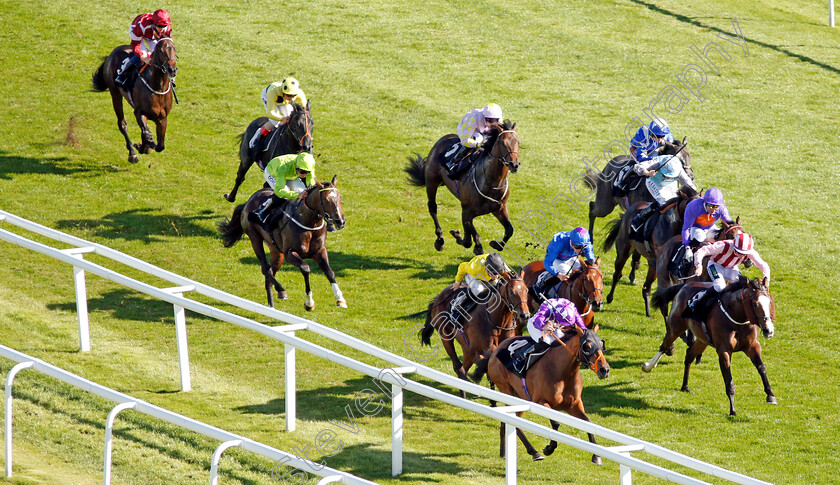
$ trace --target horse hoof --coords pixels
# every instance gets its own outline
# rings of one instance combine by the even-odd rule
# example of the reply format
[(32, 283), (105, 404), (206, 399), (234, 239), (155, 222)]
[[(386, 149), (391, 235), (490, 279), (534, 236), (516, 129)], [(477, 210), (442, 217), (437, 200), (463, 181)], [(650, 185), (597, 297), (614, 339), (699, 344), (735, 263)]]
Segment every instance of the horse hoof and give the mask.
[(773, 396), (768, 396), (766, 402), (770, 404), (777, 405), (777, 401), (775, 397)]
[(154, 149), (156, 152), (160, 152), (164, 151), (165, 147), (162, 145), (156, 145), (154, 148)]
[(226, 201), (231, 202), (231, 203), (235, 201), (235, 197), (231, 197), (230, 194), (224, 194), (223, 196)]
[(612, 303), (613, 299), (613, 297), (612, 295), (608, 295), (606, 302), (608, 304)]
[(636, 282), (635, 276), (630, 276), (628, 279), (630, 284), (635, 286)]
[(592, 459), (592, 463), (596, 465), (602, 465), (602, 460), (600, 456), (594, 455), (593, 455)]
[(731, 410), (729, 415), (732, 416), (737, 416), (737, 412), (736, 414), (735, 410)]
[(690, 393), (689, 387), (688, 386), (684, 386), (680, 389), (682, 393), (683, 392)]
[(553, 447), (550, 445), (548, 445), (544, 448), (543, 453), (545, 456), (549, 456), (552, 455), (556, 448), (557, 447)]
[(336, 304), (339, 307), (344, 308), (348, 308), (347, 304), (345, 300), (338, 300)]
[(278, 292), (277, 298), (281, 300), (286, 300), (289, 298), (288, 295), (287, 291), (283, 290), (285, 291)]
[(541, 461), (545, 459), (545, 456), (538, 452), (535, 452), (532, 456), (532, 460), (535, 461)]
[(129, 163), (134, 164), (138, 163), (139, 161), (139, 157), (136, 155), (130, 155), (128, 159)]
[(504, 242), (494, 240), (490, 242), (490, 247), (496, 251), (500, 252), (504, 250)]
[(306, 311), (313, 311), (315, 306), (314, 303), (310, 306), (309, 304), (305, 303), (304, 306)]
[(476, 245), (473, 250), (473, 251), (475, 255), (479, 255), (484, 254), (484, 251), (482, 246), (478, 245)]
[(642, 364), (642, 371), (646, 373), (649, 373), (654, 367), (655, 366), (651, 365), (647, 362), (646, 362)]
[(434, 246), (437, 251), (441, 251), (444, 245), (445, 241), (442, 237), (440, 237), (435, 241)]

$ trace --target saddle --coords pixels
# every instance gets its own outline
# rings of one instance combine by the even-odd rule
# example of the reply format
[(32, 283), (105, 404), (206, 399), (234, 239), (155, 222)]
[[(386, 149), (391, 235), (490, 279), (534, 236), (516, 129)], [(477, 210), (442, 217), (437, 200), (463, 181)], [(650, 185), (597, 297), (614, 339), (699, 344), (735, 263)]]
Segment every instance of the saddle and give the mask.
[(669, 224), (676, 222), (678, 216), (676, 210), (674, 203), (669, 203), (666, 207), (650, 215), (640, 231), (636, 231), (630, 230), (629, 237), (638, 242), (643, 243), (651, 238), (653, 232), (660, 217), (666, 217)]
[[(557, 347), (561, 345), (559, 342), (548, 344), (542, 341), (536, 342), (530, 337), (522, 336), (511, 339), (511, 344), (507, 347), (499, 350), (497, 356), (502, 364), (510, 371), (520, 378), (524, 378), (528, 370), (553, 347)], [(562, 339), (564, 343), (574, 337), (576, 333), (565, 333)]]
[(462, 286), (453, 291), (453, 296), (449, 303), (449, 312), (452, 322), (459, 328), (463, 328), (462, 318), (465, 318), (478, 304), (475, 299), (470, 297), (469, 292), (469, 288), (466, 286)]
[(681, 314), (682, 318), (690, 319), (702, 322), (704, 321), (714, 303), (718, 301), (719, 297), (715, 298), (708, 298), (700, 304), (698, 304), (703, 297), (710, 289), (703, 289), (690, 298), (684, 310)]
[(618, 197), (623, 197), (629, 192), (635, 191), (645, 179), (645, 177), (639, 175), (632, 171), (633, 164), (631, 163), (621, 169), (616, 177), (613, 187), (613, 196)]
[[(265, 167), (270, 159), (282, 137), (282, 135), (287, 128), (287, 125), (283, 125), (272, 130), (268, 137), (260, 137), (255, 145), (253, 149), (249, 149), (249, 157), (256, 161), (261, 170), (265, 170)], [(268, 156), (263, 156), (265, 152)]]
[(474, 163), (480, 159), (485, 152), (484, 148), (475, 148), (467, 149), (466, 154), (459, 160), (455, 160), (460, 151), (460, 142), (456, 139), (449, 148), (443, 155), (443, 163), (448, 172), (450, 179), (456, 178), (466, 170)]
[[(124, 84), (120, 87), (129, 94), (129, 98), (132, 90), (139, 77), (139, 73), (143, 71), (149, 65), (141, 63), (141, 66), (135, 67), (131, 65), (127, 66), (128, 72)], [(121, 66), (124, 61), (132, 55), (124, 51), (114, 59), (117, 66)], [(114, 71), (114, 81), (116, 81), (116, 71)], [(133, 106), (133, 99), (131, 103)]]

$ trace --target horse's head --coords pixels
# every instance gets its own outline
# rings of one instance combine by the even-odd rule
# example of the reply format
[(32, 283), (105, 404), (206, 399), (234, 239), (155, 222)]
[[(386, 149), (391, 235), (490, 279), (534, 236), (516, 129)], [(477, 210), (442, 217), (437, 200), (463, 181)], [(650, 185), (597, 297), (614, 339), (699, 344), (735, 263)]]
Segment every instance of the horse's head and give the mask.
[(690, 202), (700, 197), (696, 190), (692, 188), (687, 186), (682, 186), (678, 192), (677, 199), (677, 205), (678, 213), (682, 216), (685, 212), (685, 208), (688, 204)]
[(662, 140), (662, 146), (659, 151), (661, 155), (673, 155), (680, 159), (684, 170), (689, 177), (693, 180), (695, 179), (690, 163), (690, 155), (686, 148), (687, 145), (685, 136), (682, 141), (676, 140), (673, 143), (666, 140)]
[(579, 359), (582, 364), (589, 368), (598, 375), (599, 379), (603, 379), (609, 376), (610, 367), (604, 355), (605, 346), (603, 340), (593, 331), (589, 329), (585, 330), (575, 327), (580, 337), (580, 342)]
[(170, 38), (163, 38), (158, 43), (152, 56), (151, 64), (160, 70), (171, 79), (175, 80), (178, 71), (177, 62), (177, 55), (174, 43)]
[(722, 230), (717, 233), (716, 240), (720, 240), (733, 239), (739, 234), (744, 232), (740, 223), (740, 216), (738, 216), (732, 225), (721, 219)]
[(775, 303), (769, 291), (769, 280), (760, 281), (757, 278), (749, 281), (745, 289), (744, 302), (749, 319), (760, 327), (765, 338), (772, 338), (774, 334), (775, 308)]
[(346, 224), (346, 220), (343, 213), (341, 195), (336, 187), (337, 181), (337, 176), (334, 176), (331, 182), (320, 182), (312, 186), (308, 189), (308, 193), (305, 199), (306, 204), (321, 216), (328, 225), (334, 226), (336, 230), (340, 230), (344, 228)]
[(503, 283), (499, 288), (499, 293), (504, 303), (512, 313), (516, 315), (520, 322), (525, 323), (530, 317), (530, 311), (528, 305), (528, 288), (523, 279), (517, 273), (509, 272), (502, 276)]
[(490, 152), (491, 156), (500, 160), (513, 174), (518, 171), (520, 164), (518, 154), (520, 143), (518, 135), (516, 132), (516, 124), (507, 119), (501, 124), (491, 126), (491, 137), (495, 136), (495, 141)]
[(293, 108), (292, 112), (289, 116), (286, 134), (293, 139), (295, 144), (300, 147), (301, 152), (311, 152), (313, 147), (313, 142), (312, 131), (314, 126), (314, 122), (311, 115), (309, 101), (305, 107), (293, 103)]
[(591, 306), (593, 311), (598, 312), (602, 306), (603, 275), (600, 269), (600, 264), (601, 260), (600, 257), (591, 264), (584, 263), (578, 285), (580, 285), (578, 290), (582, 298)]

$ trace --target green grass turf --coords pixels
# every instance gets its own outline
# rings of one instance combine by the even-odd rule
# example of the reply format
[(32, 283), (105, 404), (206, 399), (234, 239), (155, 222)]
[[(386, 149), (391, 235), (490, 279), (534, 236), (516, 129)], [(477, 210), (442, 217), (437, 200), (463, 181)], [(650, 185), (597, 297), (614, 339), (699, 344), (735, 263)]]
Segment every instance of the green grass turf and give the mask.
[[(312, 278), (317, 307), (308, 317), (406, 356), (403, 337), (417, 321), (402, 317), (423, 309), (472, 253), (448, 240), (443, 252), (435, 252), (424, 192), (408, 185), (401, 170), (411, 152), (426, 153), (439, 136), (452, 131), (465, 111), (495, 101), (519, 127), (523, 168), (511, 178), (510, 210), (517, 231), (509, 247), (528, 259), (540, 259), (544, 248), (525, 245), (586, 222), (585, 206), (557, 207), (570, 226), (553, 221), (535, 236), (518, 221), (557, 195), (572, 197), (568, 184), (583, 171), (582, 158), (603, 157), (603, 148), (669, 84), (680, 87), (688, 99), (679, 113), (663, 113), (678, 137), (688, 136), (698, 185), (721, 187), (733, 216), (739, 214), (773, 271), (773, 291), (778, 307), (777, 337), (761, 345), (778, 406), (767, 406), (757, 373), (742, 353), (732, 359), (738, 416), (730, 419), (720, 373), (711, 350), (691, 373), (692, 394), (680, 393), (682, 344), (648, 376), (639, 367), (657, 350), (664, 329), (660, 318), (645, 319), (638, 286), (620, 283), (615, 302), (598, 315), (613, 371), (606, 381), (584, 373), (586, 409), (594, 422), (769, 482), (806, 484), (835, 482), (838, 468), (836, 381), (840, 360), (836, 346), (840, 262), (835, 224), (838, 208), (838, 32), (828, 27), (824, 1), (586, 1), (373, 2), (316, 0), (303, 4), (180, 1), (173, 5), (13, 0), (4, 2), (0, 35), (0, 202), (4, 210), (113, 248), (259, 303), (265, 299), (259, 268), (247, 242), (224, 250), (215, 234), (215, 223), (233, 212), (221, 196), (231, 188), (237, 165), (235, 138), (262, 110), (258, 93), (268, 83), (294, 74), (312, 101), (318, 173), (325, 179), (337, 173), (349, 226), (329, 236), (330, 258), (351, 308), (335, 309), (326, 279), (316, 270)], [(224, 323), (188, 313), (194, 392), (179, 394), (171, 307), (92, 276), (88, 280), (93, 351), (78, 354), (71, 268), (3, 242), (0, 270), (0, 341), (107, 386), (282, 449), (308, 445), (370, 380), (307, 355), (299, 355), (299, 430), (291, 435), (283, 432), (282, 349), (278, 343)], [(326, 464), (384, 483), (502, 483), (504, 475), (495, 423), (413, 395), (406, 396), (405, 474), (391, 479), (388, 414), (359, 420), (360, 434), (340, 433), (346, 447)], [(107, 94), (87, 91), (100, 58), (126, 39), (126, 28), (135, 14), (161, 7), (171, 10), (179, 57), (178, 104), (171, 113), (166, 151), (129, 165)], [(23, 372), (16, 383), (15, 483), (94, 483), (101, 480), (103, 427), (108, 404), (36, 374)], [(113, 483), (206, 483), (214, 442), (128, 411), (118, 419)], [(563, 447), (544, 462), (532, 464), (519, 446), (521, 483), (616, 483), (619, 466), (593, 467), (585, 453)], [(720, 73), (708, 72), (701, 104), (676, 78), (688, 64), (704, 65), (689, 48), (718, 41), (732, 58), (711, 54)], [(231, 449), (222, 461), (223, 483), (270, 483), (271, 463)], [(303, 316), (302, 277), (288, 265), (279, 273), (291, 296), (277, 307)], [(440, 192), (439, 211), (445, 231), (460, 226), (456, 199)], [(732, 34), (736, 16), (750, 53), (717, 37), (718, 33)], [(486, 242), (502, 233), (494, 218), (481, 218), (476, 226)], [(241, 202), (263, 179), (252, 169), (240, 195)], [(352, 349), (313, 336), (314, 341), (376, 364)], [(614, 253), (604, 253), (605, 278), (611, 280)], [(450, 363), (438, 355), (429, 364), (450, 373)], [(636, 473), (635, 483), (661, 483), (658, 479)], [(161, 286), (166, 284), (127, 269), (128, 274)], [(596, 226), (596, 239), (603, 240), (604, 218)], [(129, 122), (131, 136), (138, 142), (139, 130)]]

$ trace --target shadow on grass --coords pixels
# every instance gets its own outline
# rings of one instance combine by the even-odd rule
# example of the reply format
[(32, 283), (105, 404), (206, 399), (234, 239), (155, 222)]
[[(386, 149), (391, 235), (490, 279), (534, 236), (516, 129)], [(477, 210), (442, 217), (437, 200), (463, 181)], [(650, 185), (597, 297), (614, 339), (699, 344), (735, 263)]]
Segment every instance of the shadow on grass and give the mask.
[[(328, 250), (328, 254), (330, 265), (337, 277), (347, 277), (346, 271), (351, 270), (355, 271), (364, 270), (384, 271), (414, 269), (420, 270), (424, 274), (430, 274), (434, 271), (430, 265), (419, 260), (398, 257), (367, 255), (362, 255)], [(252, 265), (259, 268), (259, 261), (255, 255), (240, 258), (240, 264)], [(299, 269), (291, 264), (284, 262), (279, 271), (281, 272), (287, 271), (299, 274)], [(309, 263), (312, 274), (322, 274), (318, 265), (308, 259), (304, 261)], [(248, 244), (247, 236), (243, 236), (242, 242)], [(444, 268), (443, 272), (448, 271)]]
[(165, 240), (158, 236), (183, 237), (218, 237), (215, 231), (197, 224), (198, 221), (213, 220), (217, 217), (208, 210), (194, 216), (179, 216), (168, 214), (153, 214), (159, 209), (133, 209), (107, 215), (101, 218), (93, 219), (74, 219), (57, 221), (56, 229), (72, 229), (81, 228), (94, 230), (97, 236), (112, 239), (123, 239), (129, 241), (139, 240), (145, 243), (161, 242)]
[(68, 176), (81, 173), (106, 172), (113, 172), (118, 171), (112, 168), (96, 166), (94, 167), (88, 167), (77, 164), (68, 167), (69, 157), (49, 157), (41, 158), (12, 155), (5, 151), (0, 150), (0, 180), (11, 180), (14, 175), (45, 174)]
[[(173, 304), (150, 297), (130, 289), (117, 289), (105, 293), (96, 298), (88, 298), (88, 311), (93, 312), (105, 312), (120, 320), (124, 320), (148, 322), (157, 322), (174, 325), (174, 319)], [(70, 312), (76, 312), (76, 302), (53, 304), (46, 305), (49, 309)], [(189, 311), (186, 315), (186, 322), (188, 326), (198, 320), (218, 321), (200, 314)]]
[[(676, 20), (718, 33), (722, 33), (731, 36), (735, 35), (735, 32), (728, 32), (720, 28), (708, 25), (698, 20), (700, 17), (692, 17), (672, 11), (642, 0), (631, 0), (632, 2), (646, 7), (655, 12), (672, 17)], [(810, 57), (795, 53), (786, 49), (782, 46), (756, 40), (744, 35), (744, 41), (756, 45), (778, 52), (787, 56), (810, 64), (836, 74), (840, 74), (840, 69), (816, 60)]]

